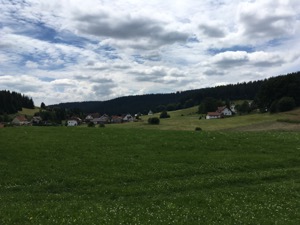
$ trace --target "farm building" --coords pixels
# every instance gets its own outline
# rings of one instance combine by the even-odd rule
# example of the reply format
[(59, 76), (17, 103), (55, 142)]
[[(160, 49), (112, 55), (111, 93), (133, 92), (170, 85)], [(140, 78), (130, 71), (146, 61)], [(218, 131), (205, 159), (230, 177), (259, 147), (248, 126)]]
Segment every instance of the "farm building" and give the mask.
[(216, 111), (217, 112), (208, 112), (206, 116), (206, 119), (216, 119), (223, 118), (225, 116), (232, 116), (233, 114), (234, 113), (230, 109), (225, 106), (221, 107), (218, 107)]
[(78, 126), (78, 124), (77, 120), (68, 120), (67, 122), (67, 126)]
[(123, 122), (123, 118), (120, 116), (112, 116), (111, 119), (111, 123), (122, 123)]
[(42, 118), (39, 116), (34, 116), (31, 121), (31, 122), (33, 125), (37, 125), (42, 123)]
[(206, 119), (216, 119), (221, 118), (222, 114), (218, 112), (208, 112), (206, 116)]
[(110, 117), (107, 115), (105, 114), (100, 117), (92, 119), (91, 122), (93, 122), (95, 124), (105, 124), (110, 123)]
[(12, 124), (17, 125), (28, 125), (29, 123), (29, 122), (26, 117), (22, 115), (19, 115), (17, 116), (13, 119)]
[(87, 115), (85, 118), (85, 122), (89, 122), (92, 121), (92, 120), (100, 117), (100, 114), (98, 113), (94, 113)]
[(130, 114), (128, 114), (124, 116), (123, 121), (126, 122), (130, 122), (134, 121), (134, 117)]
[(230, 109), (225, 106), (221, 107), (218, 107), (217, 112), (221, 113), (223, 116), (232, 116), (232, 112), (231, 109)]

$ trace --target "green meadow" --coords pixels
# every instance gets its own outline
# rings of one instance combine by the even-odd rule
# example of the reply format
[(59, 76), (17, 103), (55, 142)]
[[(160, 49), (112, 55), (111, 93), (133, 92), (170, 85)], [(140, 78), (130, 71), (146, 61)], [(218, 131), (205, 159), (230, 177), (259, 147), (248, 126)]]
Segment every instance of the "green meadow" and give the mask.
[[(267, 113), (254, 113), (246, 115), (238, 115), (231, 117), (223, 119), (216, 119), (206, 120), (204, 115), (200, 115), (197, 113), (198, 107), (193, 107), (191, 108), (168, 112), (171, 118), (165, 119), (160, 119), (160, 126), (152, 126), (147, 124), (148, 117), (158, 117), (161, 115), (159, 113), (149, 116), (142, 116), (140, 122), (131, 123), (123, 124), (112, 124), (108, 126), (123, 128), (133, 128), (158, 130), (180, 130), (193, 131), (196, 127), (200, 127), (203, 131), (267, 131), (265, 130), (274, 131), (300, 131), (300, 108), (296, 109), (292, 111), (273, 114)], [(289, 123), (285, 121), (291, 121)]]
[[(208, 131), (196, 132), (191, 129), (198, 124), (189, 125), (189, 129), (177, 130), (163, 128), (164, 124), (152, 127), (133, 123), (121, 127), (117, 126), (108, 126), (104, 128), (72, 127), (12, 127), (0, 129), (0, 224), (43, 224), (165, 224), (300, 224), (300, 133), (293, 131), (263, 131), (259, 132), (231, 131)], [(189, 115), (179, 116), (183, 118)]]

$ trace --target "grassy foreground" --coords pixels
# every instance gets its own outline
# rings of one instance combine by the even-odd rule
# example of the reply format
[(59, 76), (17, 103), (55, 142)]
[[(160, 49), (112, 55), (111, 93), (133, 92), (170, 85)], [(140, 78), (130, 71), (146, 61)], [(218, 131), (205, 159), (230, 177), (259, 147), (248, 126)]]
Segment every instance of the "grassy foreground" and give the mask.
[(209, 132), (175, 131), (105, 128), (35, 127), (14, 127), (0, 130), (0, 224), (116, 224), (296, 224), (300, 224), (300, 132)]

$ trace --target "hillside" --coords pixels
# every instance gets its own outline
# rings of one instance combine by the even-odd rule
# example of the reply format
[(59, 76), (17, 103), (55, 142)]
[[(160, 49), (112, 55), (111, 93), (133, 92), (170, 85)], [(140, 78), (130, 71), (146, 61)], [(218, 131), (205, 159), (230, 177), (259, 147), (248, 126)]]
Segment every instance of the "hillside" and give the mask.
[(264, 80), (248, 82), (198, 89), (166, 94), (151, 94), (132, 96), (127, 96), (105, 101), (76, 102), (68, 103), (61, 103), (57, 105), (52, 105), (51, 107), (71, 109), (78, 109), (85, 113), (97, 112), (101, 114), (122, 114), (129, 113), (134, 114), (139, 112), (145, 114), (150, 110), (154, 112), (158, 112), (165, 109), (169, 111), (177, 109), (182, 109), (187, 108), (201, 104), (208, 97), (223, 101), (233, 101), (241, 99), (252, 99), (260, 110), (269, 109), (277, 103), (282, 97), (292, 97), (296, 106), (300, 106), (300, 72), (290, 74), (273, 77)]
[(34, 116), (35, 113), (39, 112), (40, 108), (38, 107), (33, 108), (35, 109), (22, 108), (22, 110), (17, 112), (19, 113), (18, 114), (30, 116)]
[[(171, 117), (167, 119), (160, 119), (160, 125), (148, 125), (147, 121), (150, 116), (141, 116), (142, 121), (138, 122), (123, 124), (112, 124), (108, 126), (115, 127), (119, 127), (128, 128), (128, 127), (144, 129), (175, 130), (195, 130), (196, 127), (200, 127), (202, 130), (209, 131), (219, 131), (223, 130), (240, 131), (258, 131), (277, 130), (281, 130), (300, 131), (300, 108), (287, 112), (278, 113), (274, 114), (266, 113), (254, 113), (240, 116), (238, 115), (231, 117), (223, 119), (213, 119), (209, 120), (203, 119), (199, 119), (200, 115), (196, 113), (197, 111), (197, 107), (194, 107), (186, 109), (168, 112)], [(150, 117), (159, 117), (159, 113), (158, 113)]]
[(69, 109), (79, 109), (85, 113), (98, 112), (102, 114), (122, 114), (129, 113), (134, 114), (139, 112), (145, 114), (150, 110), (156, 112), (161, 111), (164, 109), (171, 110), (187, 108), (200, 104), (202, 100), (208, 97), (225, 100), (250, 99), (254, 99), (258, 91), (264, 82), (265, 81), (253, 81), (255, 82), (242, 83), (206, 88), (185, 91), (173, 93), (161, 94), (151, 94), (132, 96), (126, 96), (106, 101), (73, 102), (69, 103), (62, 103), (50, 106), (53, 107), (57, 107)]

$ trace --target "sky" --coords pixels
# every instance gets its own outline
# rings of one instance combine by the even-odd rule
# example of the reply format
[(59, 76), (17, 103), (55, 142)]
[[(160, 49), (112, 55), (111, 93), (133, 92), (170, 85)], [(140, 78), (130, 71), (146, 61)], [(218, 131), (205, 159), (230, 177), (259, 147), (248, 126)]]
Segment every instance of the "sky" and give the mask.
[(167, 93), (264, 79), (269, 77), (300, 71), (300, 0), (294, 0), (146, 0), (12, 0), (0, 0), (0, 89), (20, 92), (32, 98), (38, 107), (42, 101), (47, 105), (63, 102), (86, 101), (103, 101), (123, 96), (156, 93)]

